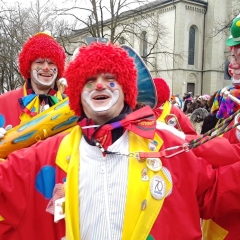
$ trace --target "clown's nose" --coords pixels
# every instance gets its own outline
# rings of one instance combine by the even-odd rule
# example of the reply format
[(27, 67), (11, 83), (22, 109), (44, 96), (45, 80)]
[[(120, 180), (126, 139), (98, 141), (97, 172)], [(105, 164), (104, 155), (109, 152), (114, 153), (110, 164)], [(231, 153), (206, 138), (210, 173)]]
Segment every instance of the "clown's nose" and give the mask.
[(98, 83), (96, 87), (97, 87), (98, 90), (101, 90), (103, 87), (102, 83)]

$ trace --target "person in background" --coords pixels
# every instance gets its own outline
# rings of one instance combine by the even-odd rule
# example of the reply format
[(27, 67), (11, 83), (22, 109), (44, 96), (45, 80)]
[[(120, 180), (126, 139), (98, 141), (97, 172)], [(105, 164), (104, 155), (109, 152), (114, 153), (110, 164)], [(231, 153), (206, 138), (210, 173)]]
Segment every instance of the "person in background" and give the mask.
[[(232, 57), (229, 66), (233, 75), (232, 78), (232, 85), (217, 92), (211, 109), (211, 113), (214, 114), (220, 123), (239, 110), (239, 104), (228, 97), (224, 96), (224, 92), (227, 91), (233, 96), (238, 99), (240, 99), (240, 39), (240, 14), (233, 21), (230, 30), (231, 34), (229, 38), (227, 39), (226, 44), (230, 49)], [(203, 222), (203, 235), (205, 240), (212, 239), (239, 240), (240, 210), (235, 209), (227, 214), (221, 215), (215, 217), (210, 220)], [(240, 140), (240, 132), (239, 126), (221, 135), (225, 138), (232, 144), (239, 144)], [(238, 118), (231, 121), (228, 126), (232, 126), (235, 122), (233, 121), (239, 122)], [(239, 162), (239, 157), (235, 159)], [(223, 127), (226, 129), (227, 125)]]
[[(71, 109), (82, 118), (82, 129), (79, 125), (74, 127), (70, 133), (62, 133), (47, 139), (28, 148), (17, 151), (9, 155), (8, 159), (0, 164), (0, 213), (14, 226), (20, 240), (31, 239), (115, 239), (132, 240), (159, 239), (201, 239), (201, 233), (200, 218), (207, 219), (226, 214), (235, 210), (239, 211), (240, 179), (235, 177), (240, 174), (240, 162), (221, 168), (213, 169), (212, 165), (202, 158), (197, 158), (192, 151), (176, 153), (171, 157), (163, 154), (174, 147), (187, 143), (167, 129), (156, 129), (156, 121), (154, 113), (149, 106), (132, 111), (136, 104), (137, 96), (137, 72), (132, 58), (120, 46), (112, 44), (93, 43), (89, 46), (80, 48), (76, 57), (66, 68), (65, 76), (68, 81), (68, 94)], [(226, 151), (221, 155), (224, 159)], [(228, 150), (231, 151), (231, 143)]]
[[(209, 115), (204, 118), (203, 123), (201, 130), (201, 134), (203, 134), (207, 132), (215, 127), (219, 119), (216, 118), (216, 114), (213, 114), (209, 113)], [(214, 99), (217, 93), (217, 90), (210, 98), (207, 103), (209, 108), (210, 110), (213, 104)]]
[[(0, 138), (4, 138), (7, 129), (16, 126), (22, 122), (26, 122), (34, 116), (45, 110), (62, 100), (66, 96), (62, 94), (65, 90), (66, 80), (62, 78), (64, 70), (66, 56), (62, 47), (49, 35), (45, 33), (38, 33), (27, 40), (22, 49), (19, 55), (19, 68), (22, 75), (26, 81), (23, 87), (6, 93), (0, 96), (0, 116), (2, 124), (0, 127)], [(18, 234), (15, 230), (15, 225), (14, 224), (10, 226), (9, 221), (4, 219), (4, 217), (0, 216), (0, 239), (18, 239)], [(35, 237), (31, 239), (37, 239), (35, 235)], [(13, 209), (12, 214), (15, 214)], [(19, 189), (20, 191), (25, 189)], [(30, 239), (27, 237), (24, 239)]]
[(187, 112), (187, 108), (188, 104), (191, 104), (192, 100), (192, 96), (191, 92), (188, 92), (186, 96), (185, 98), (184, 96), (184, 101), (183, 112), (186, 113)]
[(200, 103), (201, 103), (200, 107), (206, 109), (209, 113), (210, 110), (208, 104), (209, 98), (210, 100), (210, 96), (206, 95), (203, 95), (199, 97), (200, 99)]
[(62, 78), (65, 65), (66, 56), (63, 49), (52, 36), (42, 32), (30, 37), (23, 46), (18, 59), (20, 72), (25, 80), (24, 86), (16, 90), (11, 91), (1, 95), (0, 98), (0, 116), (3, 123), (0, 132), (4, 133), (4, 128), (8, 125), (14, 127), (22, 122), (30, 119), (34, 116), (62, 100), (66, 96), (62, 94), (65, 90), (66, 80)]
[(176, 96), (179, 100), (180, 104), (178, 105), (180, 105), (180, 109), (184, 108), (183, 107), (183, 101), (178, 93), (176, 95), (175, 93), (175, 98)]
[(170, 99), (171, 100), (171, 104), (179, 108), (180, 110), (181, 108), (181, 104), (179, 98), (174, 95), (172, 95)]
[(156, 88), (158, 100), (157, 98), (157, 105), (153, 111), (156, 113), (157, 120), (161, 122), (168, 123), (166, 124), (174, 127), (180, 131), (184, 132), (186, 134), (196, 135), (196, 133), (193, 126), (187, 116), (183, 113), (184, 112), (174, 105), (170, 103), (170, 89), (168, 85), (164, 79), (162, 78), (153, 78), (154, 83)]

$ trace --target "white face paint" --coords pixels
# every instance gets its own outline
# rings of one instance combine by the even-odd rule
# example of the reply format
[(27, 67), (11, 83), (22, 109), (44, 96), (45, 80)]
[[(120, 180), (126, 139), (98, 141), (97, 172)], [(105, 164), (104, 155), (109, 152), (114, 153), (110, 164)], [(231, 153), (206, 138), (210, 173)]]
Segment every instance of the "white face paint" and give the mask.
[(41, 76), (38, 74), (42, 74), (41, 70), (38, 71), (34, 69), (33, 71), (32, 69), (32, 75), (35, 80), (39, 83), (45, 86), (51, 86), (55, 81), (57, 77), (58, 73), (57, 69), (55, 72), (53, 70), (49, 70), (49, 72), (52, 76), (50, 80), (46, 81), (44, 81), (38, 78), (40, 77), (37, 76)]
[(236, 46), (232, 48), (231, 53), (232, 56), (231, 61), (229, 65), (230, 70), (231, 68), (232, 76), (232, 84), (235, 85), (239, 85), (240, 81), (240, 47), (238, 46)]
[[(82, 92), (82, 99), (85, 100), (85, 101), (93, 111), (98, 112), (106, 111), (110, 109), (112, 106), (116, 104), (119, 98), (120, 94), (119, 90), (118, 89), (111, 92), (111, 91), (107, 89), (102, 91), (97, 91), (95, 90), (91, 92), (85, 91)], [(103, 106), (99, 106), (94, 103), (93, 100), (94, 95), (98, 95), (99, 96), (104, 95), (102, 96), (106, 95), (110, 97), (108, 101), (106, 101), (106, 105), (102, 104), (101, 105)]]
[(92, 119), (97, 124), (102, 124), (119, 115), (122, 110), (124, 106), (124, 94), (121, 86), (112, 74), (106, 73), (108, 74), (97, 74), (99, 75), (89, 77), (86, 82), (81, 93), (81, 102), (83, 110), (87, 117)]

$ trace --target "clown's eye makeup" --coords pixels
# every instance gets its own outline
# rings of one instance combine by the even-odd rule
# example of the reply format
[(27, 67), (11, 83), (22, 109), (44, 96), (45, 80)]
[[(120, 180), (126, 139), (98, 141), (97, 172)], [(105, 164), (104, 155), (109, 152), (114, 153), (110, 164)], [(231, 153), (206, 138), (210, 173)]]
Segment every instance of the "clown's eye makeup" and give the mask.
[(87, 82), (85, 86), (85, 87), (89, 89), (92, 88), (92, 84)]
[(111, 88), (115, 87), (115, 83), (114, 82), (110, 82), (110, 87), (113, 87)]

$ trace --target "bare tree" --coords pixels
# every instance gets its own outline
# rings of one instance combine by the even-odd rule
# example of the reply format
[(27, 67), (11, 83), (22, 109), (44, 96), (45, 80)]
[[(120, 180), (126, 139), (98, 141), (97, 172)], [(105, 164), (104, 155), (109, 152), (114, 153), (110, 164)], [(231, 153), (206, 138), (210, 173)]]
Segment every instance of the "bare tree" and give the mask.
[(1, 93), (15, 89), (21, 85), (22, 85), (23, 81), (18, 70), (17, 61), (17, 55), (20, 49), (21, 45), (21, 31), (17, 31), (22, 28), (21, 23), (22, 25), (21, 19), (18, 14), (17, 8), (15, 9), (11, 7), (7, 7), (4, 3), (1, 8), (2, 9), (0, 17), (0, 43), (1, 47), (0, 58), (0, 93)]
[[(106, 1), (102, 0), (73, 0), (75, 1), (67, 0), (64, 2), (67, 7), (55, 10), (59, 16), (67, 16), (74, 20), (75, 20), (75, 29), (68, 28), (67, 35), (62, 32), (59, 36), (63, 45), (70, 56), (72, 52), (67, 50), (69, 46), (79, 44), (84, 42), (79, 42), (79, 38), (75, 38), (78, 35), (90, 36), (100, 38), (108, 38), (112, 43), (116, 42), (125, 43), (131, 46), (133, 43), (130, 39), (137, 41), (140, 48), (140, 53), (143, 58), (154, 67), (156, 62), (155, 56), (157, 52), (159, 53), (163, 45), (166, 50), (164, 43), (168, 35), (168, 32), (163, 22), (159, 21), (158, 17), (156, 12), (148, 11), (148, 9), (153, 7), (159, 3), (159, 1), (152, 2), (148, 0), (110, 0)], [(146, 48), (141, 47), (145, 42)], [(147, 32), (147, 36), (142, 33), (145, 31)]]
[(35, 0), (35, 2), (31, 3), (29, 7), (24, 7), (19, 3), (17, 3), (12, 6), (7, 3), (0, 1), (0, 44), (1, 48), (0, 55), (0, 94), (17, 88), (23, 85), (24, 81), (19, 71), (18, 66), (18, 55), (21, 50), (22, 46), (29, 37), (39, 32), (47, 30), (54, 36), (58, 35), (56, 27), (58, 27), (58, 23), (56, 21), (56, 16), (52, 9), (54, 8), (54, 4), (50, 1), (46, 0), (45, 3), (39, 0)]

